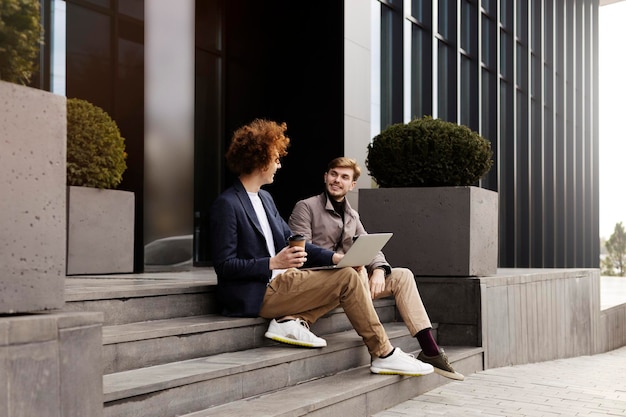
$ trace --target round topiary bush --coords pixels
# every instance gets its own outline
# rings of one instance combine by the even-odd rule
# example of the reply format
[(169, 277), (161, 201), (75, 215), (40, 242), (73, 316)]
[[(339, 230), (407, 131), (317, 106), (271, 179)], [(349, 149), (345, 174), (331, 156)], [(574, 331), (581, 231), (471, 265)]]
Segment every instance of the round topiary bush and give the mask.
[(32, 73), (37, 70), (37, 59), (42, 41), (43, 31), (40, 23), (39, 0), (1, 0), (0, 5), (0, 79), (11, 82), (25, 85), (29, 84)]
[(484, 176), (493, 164), (490, 142), (465, 126), (425, 116), (405, 124), (395, 124), (388, 127), (373, 139), (372, 143), (368, 145), (368, 154), (365, 162), (370, 174), (381, 188), (399, 187), (470, 186)]
[(127, 167), (126, 162), (125, 141), (121, 134), (117, 125), (104, 110), (82, 99), (70, 98), (67, 102), (67, 181), (68, 185), (113, 189), (118, 186)]

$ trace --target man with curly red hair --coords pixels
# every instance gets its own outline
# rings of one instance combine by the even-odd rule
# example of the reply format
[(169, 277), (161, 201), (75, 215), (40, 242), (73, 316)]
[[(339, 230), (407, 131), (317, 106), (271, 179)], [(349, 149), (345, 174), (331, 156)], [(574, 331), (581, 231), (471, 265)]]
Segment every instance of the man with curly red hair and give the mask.
[(327, 342), (309, 331), (309, 325), (338, 305), (342, 306), (351, 323), (364, 342), (373, 358), (370, 369), (374, 373), (416, 376), (432, 373), (434, 368), (392, 346), (373, 306), (367, 285), (358, 272), (352, 268), (325, 270), (301, 270), (304, 264), (315, 266), (337, 264), (344, 255), (307, 243), (304, 248), (299, 246), (288, 247), (287, 241), (292, 232), (279, 214), (271, 195), (260, 187), (272, 183), (281, 163), (280, 158), (286, 155), (290, 139), (285, 134), (286, 124), (257, 119), (235, 131), (226, 156), (229, 168), (238, 175), (238, 179), (215, 200), (211, 212), (211, 241), (213, 262), (218, 278), (217, 292), (223, 314), (228, 316), (249, 317), (261, 317), (272, 320), (265, 336), (275, 341), (308, 347), (325, 347)]

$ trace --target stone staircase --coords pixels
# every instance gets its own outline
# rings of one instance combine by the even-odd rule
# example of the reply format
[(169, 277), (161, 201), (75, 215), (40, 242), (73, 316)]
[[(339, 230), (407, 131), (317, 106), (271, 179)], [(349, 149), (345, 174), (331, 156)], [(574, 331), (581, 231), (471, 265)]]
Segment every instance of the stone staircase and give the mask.
[[(65, 310), (104, 312), (103, 339), (103, 387), (104, 417), (239, 416), (296, 416), (303, 415), (328, 416), (366, 416), (390, 407), (450, 381), (435, 374), (416, 378), (374, 375), (369, 372), (370, 357), (361, 339), (353, 330), (341, 308), (333, 310), (312, 326), (312, 331), (328, 340), (328, 348), (308, 349), (277, 344), (264, 338), (268, 322), (259, 318), (227, 318), (217, 314), (214, 289), (215, 277), (210, 271), (203, 279), (177, 279), (175, 274), (166, 279), (114, 279), (110, 277), (74, 280), (68, 278)], [(401, 321), (396, 321), (395, 303), (392, 299), (376, 300), (375, 306), (393, 344), (408, 352), (413, 352), (420, 347)], [(445, 348), (456, 369), (467, 374), (483, 369), (483, 349), (478, 347), (450, 347)]]

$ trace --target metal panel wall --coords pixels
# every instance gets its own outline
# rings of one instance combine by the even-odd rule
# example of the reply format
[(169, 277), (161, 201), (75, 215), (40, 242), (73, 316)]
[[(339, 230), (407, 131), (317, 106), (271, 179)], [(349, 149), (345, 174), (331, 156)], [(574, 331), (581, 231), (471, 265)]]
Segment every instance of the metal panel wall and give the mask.
[[(414, 82), (403, 91), (412, 98), (412, 111), (423, 110), (413, 118), (427, 114), (470, 126), (478, 122), (480, 127), (469, 126), (490, 140), (494, 151), (494, 166), (479, 185), (499, 192), (500, 206), (499, 267), (599, 267), (598, 108), (598, 0), (461, 0), (438, 2), (437, 7), (426, 7), (431, 2), (405, 0), (403, 9), (397, 11), (413, 29), (406, 33), (418, 33), (423, 37), (403, 40), (416, 43), (406, 50), (412, 55), (404, 58), (414, 66), (424, 64), (438, 69), (431, 72), (411, 70), (414, 74), (430, 74), (430, 83)], [(431, 37), (431, 44), (455, 48), (455, 54), (445, 53), (445, 61), (436, 48), (425, 48), (424, 35)], [(468, 100), (471, 86), (478, 86), (477, 99)], [(442, 95), (442, 73), (451, 84)], [(403, 68), (398, 66), (391, 72), (399, 79)], [(422, 104), (430, 99), (433, 104), (431, 110)], [(385, 46), (385, 37), (392, 34), (382, 32), (382, 42)], [(381, 89), (390, 81), (381, 80)], [(456, 42), (449, 35), (457, 32)], [(474, 51), (472, 45), (478, 45), (478, 53)], [(477, 102), (468, 109), (464, 106)]]

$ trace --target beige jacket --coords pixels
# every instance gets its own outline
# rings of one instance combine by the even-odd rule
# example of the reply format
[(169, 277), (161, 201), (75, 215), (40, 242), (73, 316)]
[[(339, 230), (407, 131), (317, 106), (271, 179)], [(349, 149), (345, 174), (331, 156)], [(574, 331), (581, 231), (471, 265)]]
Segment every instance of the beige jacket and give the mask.
[[(356, 211), (352, 209), (346, 198), (344, 219), (335, 211), (325, 192), (319, 195), (297, 202), (289, 218), (289, 227), (295, 233), (303, 234), (309, 242), (324, 248), (333, 250), (339, 253), (344, 253), (348, 251), (352, 244), (354, 236), (367, 234)], [(380, 252), (367, 267), (368, 274), (371, 274), (372, 270), (381, 267), (385, 269), (387, 275), (391, 269), (382, 252)]]

